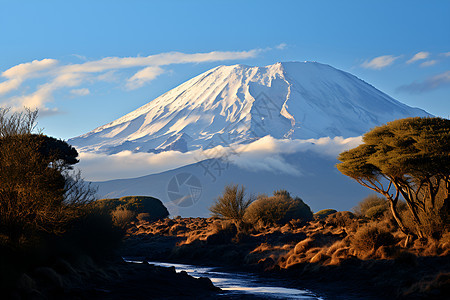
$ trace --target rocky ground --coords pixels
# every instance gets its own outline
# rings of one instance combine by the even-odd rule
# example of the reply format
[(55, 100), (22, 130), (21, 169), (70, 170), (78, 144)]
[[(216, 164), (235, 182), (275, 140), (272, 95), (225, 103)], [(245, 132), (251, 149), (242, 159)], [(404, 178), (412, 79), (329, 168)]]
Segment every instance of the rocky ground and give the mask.
[[(231, 267), (261, 272), (265, 276), (279, 276), (291, 280), (295, 280), (303, 287), (325, 293), (329, 299), (344, 299), (350, 295), (354, 298), (375, 299), (397, 298), (418, 299), (446, 299), (450, 294), (450, 245), (446, 236), (439, 240), (418, 240), (408, 244), (404, 234), (397, 231), (389, 221), (378, 222), (374, 225), (370, 221), (355, 217), (351, 212), (338, 212), (323, 219), (306, 222), (302, 222), (294, 220), (283, 226), (272, 226), (237, 224), (215, 218), (185, 218), (167, 219), (151, 223), (143, 221), (135, 222), (129, 230), (122, 252), (124, 256), (140, 257), (147, 260), (163, 261)], [(360, 228), (369, 228), (366, 232)]]

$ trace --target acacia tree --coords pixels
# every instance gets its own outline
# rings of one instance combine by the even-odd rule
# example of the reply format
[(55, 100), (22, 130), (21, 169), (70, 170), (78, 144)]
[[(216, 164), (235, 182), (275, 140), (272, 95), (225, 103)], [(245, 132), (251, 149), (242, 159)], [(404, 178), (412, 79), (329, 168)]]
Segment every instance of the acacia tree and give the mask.
[(449, 200), (450, 176), (450, 120), (439, 118), (422, 118), (416, 117), (397, 120), (375, 128), (364, 135), (362, 144), (355, 148), (341, 153), (338, 158), (341, 162), (337, 166), (340, 172), (354, 179), (359, 183), (385, 196), (390, 201), (390, 208), (393, 216), (402, 231), (406, 233), (411, 233), (409, 229), (405, 226), (399, 214), (397, 207), (399, 199), (404, 199), (415, 223), (416, 232), (419, 237), (424, 237), (423, 225), (432, 217), (436, 215), (443, 203), (448, 203), (443, 207), (447, 207)]

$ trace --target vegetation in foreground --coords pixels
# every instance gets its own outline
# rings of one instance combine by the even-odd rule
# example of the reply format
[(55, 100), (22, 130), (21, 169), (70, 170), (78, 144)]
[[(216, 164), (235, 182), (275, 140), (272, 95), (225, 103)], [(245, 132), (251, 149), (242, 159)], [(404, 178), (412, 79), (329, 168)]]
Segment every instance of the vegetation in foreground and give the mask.
[[(362, 145), (340, 154), (338, 159), (342, 162), (336, 166), (343, 174), (352, 178), (362, 185), (373, 190), (386, 198), (389, 202), (389, 206), (393, 217), (400, 230), (412, 238), (423, 238), (431, 236), (437, 239), (449, 230), (450, 202), (449, 192), (450, 188), (450, 120), (439, 118), (422, 118), (417, 117), (397, 120), (375, 128), (364, 135)], [(401, 204), (402, 198), (406, 205)]]
[[(37, 289), (37, 285), (48, 286), (44, 289), (57, 290), (64, 283), (54, 268), (71, 273), (73, 265), (82, 264), (94, 271), (95, 265), (94, 260), (98, 263), (104, 258), (109, 256), (120, 244), (124, 231), (114, 226), (111, 216), (91, 206), (95, 192), (90, 186), (85, 184), (78, 173), (72, 171), (72, 166), (78, 163), (78, 152), (66, 142), (35, 132), (37, 111), (31, 111), (11, 113), (6, 109), (0, 109), (0, 287), (4, 294), (16, 297), (42, 297), (41, 292)], [(39, 282), (32, 278), (38, 278)]]
[[(293, 280), (298, 280), (299, 287), (317, 288), (319, 291), (328, 288), (331, 295), (336, 294), (358, 293), (362, 297), (376, 296), (381, 298), (444, 299), (450, 292), (450, 234), (444, 233), (438, 240), (432, 237), (406, 242), (408, 238), (398, 227), (389, 210), (385, 209), (382, 215), (369, 217), (348, 211), (344, 211), (317, 215), (312, 219), (294, 219), (278, 223), (238, 223), (234, 220), (214, 217), (210, 218), (168, 218), (154, 222), (134, 221), (128, 231), (128, 235), (122, 250), (123, 255), (139, 256), (158, 261), (170, 261), (194, 264), (209, 264), (215, 266), (233, 266), (239, 268), (246, 267), (253, 271), (274, 272)], [(372, 197), (363, 201), (363, 206), (370, 208), (366, 202), (372, 202)]]
[(450, 121), (438, 118), (410, 118), (392, 122), (376, 128), (364, 135), (363, 144), (340, 155), (338, 169), (361, 184), (379, 193), (365, 199), (355, 207), (354, 212), (326, 209), (313, 214), (308, 206), (298, 197), (292, 197), (286, 190), (275, 191), (273, 196), (259, 195), (256, 200), (245, 196), (245, 189), (236, 185), (228, 186), (211, 208), (213, 218), (168, 219), (153, 223), (135, 222), (129, 230), (127, 253), (137, 255), (151, 253), (154, 259), (254, 267), (268, 271), (276, 271), (294, 278), (330, 284), (336, 283), (333, 288), (345, 287), (344, 293), (357, 287), (365, 292), (371, 292), (383, 297), (427, 298), (444, 299), (450, 295), (450, 245), (449, 210), (450, 168)]
[[(127, 245), (123, 250), (125, 255), (142, 255), (152, 259), (246, 266), (250, 266), (304, 280), (343, 284), (344, 289), (356, 284), (361, 288), (368, 280), (373, 287), (364, 290), (388, 296), (440, 299), (450, 294), (450, 241), (449, 224), (450, 152), (450, 126), (448, 120), (436, 118), (413, 118), (395, 121), (374, 129), (364, 136), (362, 145), (341, 154), (338, 170), (378, 193), (364, 200), (351, 212), (338, 212), (328, 209), (313, 213), (304, 201), (284, 190), (275, 191), (273, 195), (246, 196), (244, 186), (230, 185), (211, 208), (213, 218), (166, 219), (168, 212), (159, 200), (149, 197), (129, 197), (93, 202), (94, 191), (82, 181), (79, 174), (72, 172), (72, 166), (78, 162), (76, 150), (63, 141), (33, 133), (37, 112), (7, 114), (8, 110), (0, 110), (0, 286), (15, 298), (52, 297), (63, 297), (66, 285), (83, 285), (88, 278), (106, 280), (112, 288), (121, 282), (113, 275), (117, 270), (97, 267), (120, 243), (126, 227), (129, 235)], [(169, 279), (195, 285), (204, 290), (215, 290), (210, 282), (197, 281), (153, 268), (142, 271), (151, 278), (159, 278), (163, 272)]]
[(92, 203), (93, 206), (101, 211), (109, 213), (112, 217), (115, 225), (121, 228), (126, 228), (130, 222), (136, 219), (150, 221), (154, 221), (168, 217), (169, 213), (167, 209), (159, 199), (153, 197), (141, 196), (125, 196), (125, 197), (109, 199), (101, 199)]
[(123, 240), (125, 223), (136, 216), (143, 220), (153, 220), (168, 216), (167, 210), (158, 199), (147, 197), (129, 197), (95, 201), (95, 191), (81, 179), (80, 174), (72, 171), (72, 166), (78, 163), (78, 152), (66, 142), (35, 132), (37, 112), (28, 110), (22, 113), (11, 113), (6, 109), (0, 109), (0, 291), (2, 299), (115, 299), (151, 297), (162, 298), (183, 295), (208, 295), (218, 291), (208, 279), (196, 279), (184, 274), (178, 274), (172, 269), (143, 265), (125, 264), (115, 252)]

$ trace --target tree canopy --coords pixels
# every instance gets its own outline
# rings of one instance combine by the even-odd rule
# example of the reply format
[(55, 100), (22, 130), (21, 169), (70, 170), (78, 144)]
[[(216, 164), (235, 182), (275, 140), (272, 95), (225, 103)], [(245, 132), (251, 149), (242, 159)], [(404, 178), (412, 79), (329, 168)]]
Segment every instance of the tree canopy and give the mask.
[(408, 231), (403, 224), (397, 210), (397, 202), (403, 197), (413, 217), (418, 235), (423, 236), (422, 226), (426, 219), (437, 214), (442, 214), (442, 206), (445, 210), (448, 202), (450, 183), (450, 120), (439, 118), (426, 117), (422, 118), (416, 117), (397, 120), (375, 128), (364, 135), (362, 144), (357, 147), (340, 154), (338, 158), (341, 162), (337, 166), (340, 172), (354, 179), (361, 184), (383, 195), (390, 201), (392, 214), (403, 231)]
[(61, 225), (66, 223), (69, 219), (73, 218), (73, 210), (77, 201), (92, 199), (93, 193), (89, 187), (85, 187), (79, 176), (72, 177), (68, 172), (78, 162), (76, 149), (71, 146), (64, 141), (41, 134), (32, 133), (35, 127), (37, 111), (32, 111), (9, 113), (7, 109), (0, 109), (0, 231), (0, 235), (4, 234), (13, 242), (17, 242), (25, 233), (33, 235), (35, 231), (46, 232), (56, 232), (64, 230)]

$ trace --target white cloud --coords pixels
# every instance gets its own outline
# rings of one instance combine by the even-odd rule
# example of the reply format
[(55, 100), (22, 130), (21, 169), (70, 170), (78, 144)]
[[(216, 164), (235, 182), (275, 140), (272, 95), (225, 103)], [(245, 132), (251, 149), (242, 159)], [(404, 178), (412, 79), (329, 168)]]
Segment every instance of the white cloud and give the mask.
[(261, 152), (268, 153), (279, 153), (290, 154), (302, 151), (314, 151), (333, 157), (337, 156), (341, 152), (347, 149), (355, 147), (361, 143), (361, 137), (353, 137), (349, 138), (337, 137), (332, 138), (328, 137), (325, 137), (317, 139), (305, 139), (307, 140), (297, 139), (293, 140), (287, 139), (276, 139), (270, 136), (266, 136), (248, 145), (243, 145), (238, 148), (237, 152), (242, 153), (248, 152), (253, 153)]
[(429, 57), (430, 53), (428, 52), (422, 51), (417, 53), (410, 59), (405, 63), (410, 64), (416, 61), (425, 59)]
[(445, 53), (440, 54), (447, 57), (450, 57), (450, 52), (447, 52)]
[(57, 60), (51, 59), (36, 60), (31, 62), (17, 65), (3, 72), (1, 76), (8, 80), (0, 83), (0, 96), (17, 89), (28, 79), (33, 78), (45, 79), (47, 83), (33, 86), (32, 82), (22, 90), (35, 90), (27, 94), (12, 95), (8, 98), (0, 98), (0, 104), (5, 104), (14, 108), (21, 108), (25, 106), (32, 108), (38, 108), (42, 111), (50, 111), (46, 104), (53, 101), (53, 92), (65, 88), (72, 88), (68, 93), (86, 93), (87, 87), (74, 88), (87, 82), (91, 84), (99, 81), (110, 82), (117, 82), (120, 77), (117, 73), (121, 70), (135, 68), (142, 68), (126, 81), (125, 87), (129, 89), (138, 88), (152, 80), (165, 71), (160, 66), (185, 63), (197, 63), (252, 58), (258, 55), (263, 49), (254, 49), (247, 51), (216, 51), (205, 53), (197, 53), (189, 54), (177, 52), (164, 53), (142, 57), (109, 57), (98, 60), (88, 61), (78, 64), (69, 64), (61, 65)]
[(33, 109), (37, 108), (43, 112), (49, 110), (45, 105), (47, 102), (51, 102), (53, 99), (52, 95), (55, 90), (65, 87), (74, 87), (80, 85), (84, 78), (82, 74), (74, 73), (62, 73), (51, 81), (42, 85), (38, 86), (36, 91), (32, 93), (27, 95), (23, 95), (10, 98), (8, 104), (14, 107), (18, 108), (27, 107)]
[(180, 166), (192, 164), (197, 162), (196, 157), (200, 155), (200, 151), (195, 151), (184, 153), (173, 151), (162, 152), (158, 154), (141, 152), (139, 153), (134, 153), (130, 151), (124, 151), (111, 155), (83, 152), (80, 153), (80, 162), (78, 166), (82, 171), (87, 180), (93, 180), (97, 181), (121, 178), (128, 178), (141, 176), (158, 173), (173, 169)]
[(16, 78), (20, 77), (25, 78), (29, 76), (33, 73), (43, 70), (56, 65), (57, 64), (57, 60), (51, 59), (44, 59), (42, 60), (35, 60), (31, 62), (27, 63), (23, 63), (10, 68), (2, 73), (2, 76), (8, 78)]
[(109, 71), (99, 74), (101, 75), (96, 76), (95, 79), (96, 81), (105, 82), (110, 82), (108, 83), (114, 82), (118, 82), (120, 81), (120, 77), (115, 70), (111, 70), (113, 71)]
[(146, 83), (154, 79), (165, 71), (161, 68), (156, 66), (156, 67), (150, 66), (152, 67), (147, 67), (141, 70), (136, 73), (130, 78), (128, 80), (126, 86), (130, 89), (136, 89), (141, 87)]
[(426, 92), (437, 89), (446, 87), (450, 87), (450, 70), (445, 72), (431, 77), (429, 77), (424, 80), (420, 82), (414, 82), (408, 85), (401, 86), (397, 89), (401, 91), (406, 91), (412, 93), (421, 93)]
[(156, 66), (185, 63), (196, 63), (228, 60), (237, 59), (245, 59), (254, 57), (262, 50), (256, 49), (248, 51), (215, 51), (207, 53), (199, 53), (189, 54), (177, 52), (162, 53), (145, 57), (108, 57), (95, 61), (91, 61), (80, 64), (74, 64), (65, 66), (62, 72), (67, 73), (97, 73), (112, 70), (123, 69), (135, 67)]
[(87, 88), (82, 88), (80, 89), (73, 89), (69, 92), (72, 94), (76, 96), (85, 96), (90, 94), (90, 90)]
[(7, 93), (18, 88), (21, 84), (24, 81), (18, 78), (14, 78), (0, 83), (0, 95), (3, 94)]
[(275, 47), (275, 48), (279, 50), (284, 50), (287, 46), (287, 44), (286, 43), (282, 43), (278, 45)]
[(95, 181), (135, 177), (158, 173), (194, 163), (210, 158), (217, 158), (226, 157), (233, 164), (239, 167), (257, 172), (262, 170), (299, 175), (301, 171), (288, 164), (284, 159), (282, 155), (310, 151), (333, 158), (343, 151), (355, 147), (361, 143), (361, 137), (345, 138), (340, 137), (300, 140), (276, 139), (270, 136), (266, 136), (252, 143), (236, 147), (226, 147), (218, 146), (204, 151), (198, 150), (183, 153), (175, 151), (168, 151), (157, 154), (153, 153), (134, 153), (130, 151), (125, 151), (112, 155), (84, 152), (80, 153), (80, 167), (87, 180)]
[(27, 79), (36, 76), (38, 72), (48, 69), (55, 66), (59, 61), (52, 59), (45, 59), (41, 60), (35, 60), (31, 62), (25, 63), (20, 64), (12, 67), (5, 71), (0, 75), (3, 77), (8, 79), (0, 83), (0, 95), (5, 94), (20, 87), (21, 84)]
[(437, 63), (437, 60), (428, 60), (430, 61), (426, 61), (420, 64), (421, 67), (426, 67), (434, 65)]
[(401, 56), (386, 55), (382, 56), (376, 57), (371, 60), (367, 60), (363, 63), (361, 65), (363, 68), (379, 70), (393, 64), (395, 60), (396, 60)]

